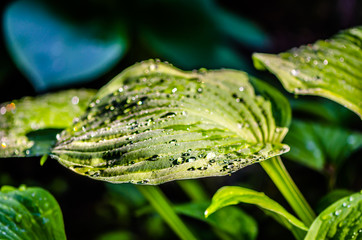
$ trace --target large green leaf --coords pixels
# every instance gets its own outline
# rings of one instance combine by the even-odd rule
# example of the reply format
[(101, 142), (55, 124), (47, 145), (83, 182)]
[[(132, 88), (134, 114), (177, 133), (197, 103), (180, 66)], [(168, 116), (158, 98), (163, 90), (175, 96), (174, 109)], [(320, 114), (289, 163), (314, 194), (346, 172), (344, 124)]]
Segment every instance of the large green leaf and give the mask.
[(58, 143), (51, 155), (65, 166), (76, 172), (96, 179), (120, 183), (127, 182), (149, 184), (158, 184), (172, 180), (227, 175), (249, 165), (286, 152), (289, 147), (279, 143), (288, 129), (276, 126), (273, 116), (271, 103), (261, 96), (256, 95), (246, 73), (232, 70), (185, 72), (166, 64), (150, 60), (130, 67), (99, 91), (85, 115), (70, 129), (62, 133)]
[(56, 200), (50, 193), (43, 189), (36, 187), (28, 187), (22, 186), (18, 189), (8, 186), (2, 186), (0, 193), (0, 239), (19, 240), (31, 240), (35, 239), (54, 240), (65, 240), (66, 238), (64, 228), (62, 213), (60, 208)]
[(205, 209), (209, 206), (209, 202), (197, 202), (195, 203), (188, 203), (174, 206), (176, 213), (191, 217), (208, 223), (213, 227), (223, 231), (224, 232), (233, 239), (256, 239), (258, 231), (257, 223), (252, 217), (245, 213), (239, 208), (230, 206), (222, 209), (205, 219), (204, 213)]
[(305, 239), (305, 240), (324, 239), (344, 240), (345, 239), (361, 239), (362, 233), (362, 193), (360, 192), (351, 195), (340, 200), (331, 205), (318, 216), (311, 226)]
[(58, 12), (54, 12), (52, 8), (42, 1), (21, 0), (11, 2), (4, 12), (3, 21), (4, 37), (9, 51), (12, 58), (18, 67), (28, 78), (36, 90), (40, 91), (44, 91), (51, 88), (57, 88), (76, 83), (84, 83), (100, 76), (106, 72), (117, 63), (124, 54), (127, 47), (128, 37), (124, 27), (113, 27), (111, 23), (103, 24), (99, 21), (92, 19), (88, 19), (82, 23), (71, 21)]
[(94, 96), (95, 90), (84, 90), (71, 90), (34, 97), (25, 97), (19, 100), (0, 104), (0, 158), (31, 156), (39, 156), (50, 152), (50, 147), (56, 143), (56, 134), (68, 127), (72, 124), (74, 118), (84, 113), (89, 100)]
[(321, 171), (323, 170), (326, 164), (330, 164), (337, 168), (342, 165), (351, 153), (362, 146), (362, 133), (358, 132), (354, 132), (337, 126), (331, 126), (314, 122), (308, 122), (297, 120), (293, 120), (291, 125), (290, 130), (285, 139), (285, 142), (291, 147), (291, 151), (286, 154), (285, 156), (295, 161), (314, 169)]
[(257, 206), (284, 226), (293, 232), (298, 239), (302, 238), (304, 234), (308, 229), (303, 223), (287, 211), (280, 205), (276, 202), (265, 195), (264, 193), (245, 188), (232, 186), (227, 186), (219, 189), (212, 198), (212, 202), (205, 212), (205, 216), (207, 217), (222, 208), (227, 206), (234, 205), (240, 203), (244, 203), (253, 204)]
[(362, 76), (362, 26), (349, 29), (344, 31), (325, 41), (318, 41), (312, 45), (302, 46), (299, 48), (294, 48), (287, 52), (276, 55), (258, 53), (253, 55), (255, 67), (259, 69), (267, 69), (278, 77), (286, 89), (297, 94), (305, 94), (322, 96), (338, 102), (356, 113), (362, 118), (362, 86), (361, 82)]

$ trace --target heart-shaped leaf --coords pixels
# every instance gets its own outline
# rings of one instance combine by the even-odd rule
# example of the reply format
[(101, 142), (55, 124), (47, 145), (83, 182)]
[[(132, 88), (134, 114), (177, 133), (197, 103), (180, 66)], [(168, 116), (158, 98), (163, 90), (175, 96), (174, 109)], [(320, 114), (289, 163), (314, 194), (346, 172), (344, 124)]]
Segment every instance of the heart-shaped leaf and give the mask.
[(20, 0), (14, 2), (9, 5), (4, 14), (4, 30), (6, 43), (11, 56), (19, 68), (29, 79), (36, 90), (41, 91), (66, 85), (88, 81), (93, 79), (99, 76), (115, 65), (120, 58), (124, 55), (127, 44), (127, 37), (125, 32), (122, 27), (114, 28), (109, 26), (105, 27), (98, 22), (94, 21), (90, 24), (73, 23), (68, 20), (61, 17), (59, 13), (55, 13), (41, 1)]
[(0, 104), (0, 158), (32, 156), (38, 156), (49, 153), (51, 147), (56, 143), (56, 134), (68, 127), (73, 123), (73, 119), (84, 113), (90, 99), (95, 95), (95, 90), (71, 90), (34, 97), (25, 97), (19, 100), (14, 100), (10, 102)]
[(331, 205), (318, 216), (313, 223), (310, 228), (305, 239), (305, 240), (324, 239), (361, 239), (362, 233), (362, 193), (360, 192), (351, 195), (340, 200)]
[(276, 126), (273, 116), (271, 102), (256, 94), (246, 73), (232, 70), (185, 72), (166, 64), (150, 60), (130, 67), (99, 91), (85, 115), (70, 129), (62, 133), (58, 143), (51, 155), (65, 166), (77, 172), (96, 179), (120, 183), (125, 182), (152, 184), (157, 184), (173, 180), (227, 175), (249, 165), (286, 152), (289, 148), (280, 142), (288, 129)]
[(257, 69), (267, 69), (278, 77), (286, 89), (297, 94), (305, 94), (322, 96), (338, 102), (356, 113), (362, 118), (362, 90), (361, 86), (362, 72), (362, 26), (346, 30), (325, 41), (318, 41), (312, 45), (302, 46), (299, 48), (295, 48), (287, 52), (276, 55), (258, 53), (253, 55), (254, 64)]
[(64, 228), (62, 213), (60, 208), (56, 200), (50, 193), (43, 189), (36, 187), (28, 187), (22, 186), (18, 189), (8, 186), (2, 186), (0, 193), (0, 239), (19, 240), (30, 240), (34, 239), (55, 240), (65, 240), (66, 238)]
[(265, 195), (264, 193), (245, 188), (232, 186), (228, 186), (220, 188), (213, 197), (210, 205), (205, 212), (205, 216), (207, 217), (222, 208), (227, 206), (234, 205), (241, 203), (253, 204), (257, 206), (267, 213), (284, 226), (293, 232), (298, 239), (301, 239), (305, 233), (308, 229), (303, 223), (287, 211), (280, 205), (276, 202)]
[(314, 122), (306, 122), (298, 120), (293, 120), (291, 125), (290, 130), (285, 139), (285, 142), (291, 147), (291, 151), (284, 156), (316, 170), (322, 171), (327, 163), (337, 167), (341, 166), (351, 153), (361, 147), (362, 147), (362, 133), (357, 132), (353, 132), (343, 128), (335, 126), (331, 126)]

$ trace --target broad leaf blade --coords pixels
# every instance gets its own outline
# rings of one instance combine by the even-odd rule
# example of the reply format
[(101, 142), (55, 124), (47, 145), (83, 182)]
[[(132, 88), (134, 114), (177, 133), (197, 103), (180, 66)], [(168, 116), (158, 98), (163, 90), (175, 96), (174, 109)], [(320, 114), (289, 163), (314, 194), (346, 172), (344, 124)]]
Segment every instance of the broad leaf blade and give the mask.
[(62, 213), (58, 203), (50, 193), (40, 188), (34, 187), (27, 188), (23, 186), (18, 189), (8, 186), (3, 186), (0, 192), (0, 239), (23, 240), (41, 239), (48, 240), (65, 240), (66, 238), (64, 228)]
[(278, 77), (286, 89), (297, 94), (305, 94), (322, 96), (338, 102), (356, 113), (362, 118), (362, 90), (361, 86), (362, 72), (360, 71), (362, 68), (362, 26), (349, 29), (338, 34), (328, 40), (322, 41), (318, 41), (312, 45), (302, 46), (277, 55), (257, 53), (253, 55), (254, 63), (255, 67), (259, 69), (267, 69)]
[(293, 120), (290, 130), (285, 139), (285, 142), (291, 147), (291, 151), (284, 156), (286, 157), (316, 170), (322, 171), (326, 164), (330, 164), (337, 168), (341, 166), (351, 153), (361, 147), (362, 147), (362, 133), (358, 132), (354, 132), (337, 126), (331, 126), (314, 122), (308, 122), (297, 120)]
[(125, 53), (127, 46), (128, 37), (126, 32), (123, 27), (119, 26), (116, 28), (107, 23), (106, 27), (99, 21), (92, 20), (91, 23), (70, 22), (69, 18), (63, 16), (58, 12), (54, 12), (52, 8), (42, 1), (18, 0), (11, 3), (4, 12), (3, 22), (4, 36), (11, 56), (18, 67), (28, 78), (37, 91), (43, 91), (89, 81), (100, 76), (116, 64)]
[(204, 213), (205, 209), (209, 206), (209, 202), (197, 202), (195, 203), (190, 203), (179, 205), (174, 206), (176, 213), (191, 217), (208, 223), (213, 227), (223, 231), (224, 232), (234, 239), (256, 239), (258, 231), (257, 223), (252, 217), (245, 213), (239, 208), (230, 206), (225, 208), (206, 218), (205, 219)]
[(280, 205), (276, 202), (268, 197), (263, 193), (255, 191), (250, 189), (240, 187), (228, 186), (219, 189), (212, 198), (212, 202), (205, 212), (205, 216), (207, 217), (222, 208), (227, 206), (234, 205), (240, 203), (244, 203), (253, 204), (257, 206), (270, 215), (284, 226), (290, 230), (299, 238), (303, 235), (303, 231), (307, 231), (308, 228), (299, 220), (287, 211)]
[(362, 193), (360, 192), (351, 195), (340, 200), (331, 205), (318, 216), (311, 226), (305, 239), (307, 240), (322, 239), (360, 239), (361, 235), (362, 223), (362, 219), (361, 215), (362, 211)]
[(130, 67), (99, 91), (87, 112), (72, 128), (63, 133), (58, 144), (51, 155), (65, 166), (79, 173), (101, 180), (116, 182), (126, 182), (150, 184), (158, 184), (172, 180), (227, 175), (249, 165), (283, 153), (288, 150), (288, 146), (280, 144), (280, 138), (288, 129), (277, 127), (273, 118), (271, 103), (261, 96), (255, 95), (253, 87), (249, 82), (248, 75), (242, 72), (230, 70), (191, 72), (185, 72), (166, 64), (153, 61), (147, 61)]
[(0, 158), (32, 156), (39, 156), (50, 152), (50, 147), (56, 143), (56, 134), (68, 127), (72, 124), (74, 118), (81, 115), (85, 110), (89, 101), (95, 94), (94, 90), (84, 90), (71, 90), (34, 97), (25, 97), (19, 100), (14, 100), (10, 102), (0, 104)]

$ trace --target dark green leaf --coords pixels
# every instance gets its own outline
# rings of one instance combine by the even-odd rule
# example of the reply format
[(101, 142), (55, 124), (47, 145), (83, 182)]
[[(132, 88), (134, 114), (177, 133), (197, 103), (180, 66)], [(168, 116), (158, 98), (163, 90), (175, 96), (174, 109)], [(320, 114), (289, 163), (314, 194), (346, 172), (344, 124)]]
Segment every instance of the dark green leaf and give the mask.
[(83, 114), (91, 97), (95, 94), (95, 90), (87, 90), (71, 90), (35, 97), (25, 97), (19, 100), (0, 104), (0, 158), (12, 157), (39, 156), (50, 152), (50, 147), (56, 143), (56, 134), (65, 128), (71, 126), (74, 118)]
[(253, 56), (255, 67), (259, 69), (267, 69), (278, 77), (286, 89), (297, 94), (305, 94), (323, 96), (339, 103), (353, 111), (362, 117), (362, 90), (361, 86), (362, 72), (362, 26), (346, 30), (325, 41), (318, 41), (314, 44), (300, 47), (278, 55), (266, 54), (254, 54)]
[(305, 240), (326, 239), (342, 240), (349, 239), (361, 239), (362, 233), (362, 192), (356, 193), (342, 199), (336, 202), (330, 206), (319, 215), (313, 223), (310, 228), (305, 239)]
[(256, 95), (246, 73), (232, 70), (185, 72), (166, 64), (150, 60), (130, 67), (101, 89), (85, 114), (70, 130), (63, 132), (53, 152), (52, 156), (65, 166), (79, 173), (101, 180), (116, 182), (126, 182), (150, 184), (157, 184), (173, 180), (227, 175), (249, 165), (286, 152), (289, 147), (279, 143), (288, 129), (276, 125), (273, 116), (271, 103), (261, 96)]
[(229, 235), (233, 239), (256, 239), (258, 230), (257, 225), (254, 219), (245, 213), (241, 209), (234, 207), (226, 207), (218, 211), (207, 218), (205, 218), (204, 213), (209, 204), (208, 202), (199, 202), (195, 203), (190, 203), (174, 206), (176, 213), (185, 215), (208, 223), (213, 227), (223, 231)]
[(284, 226), (290, 230), (300, 239), (304, 235), (303, 231), (307, 231), (309, 229), (302, 222), (288, 212), (280, 205), (276, 202), (268, 197), (263, 193), (255, 191), (250, 189), (240, 187), (228, 186), (219, 189), (212, 198), (212, 202), (205, 212), (205, 216), (207, 217), (222, 208), (227, 206), (234, 205), (239, 203), (243, 203), (254, 204), (260, 208), (275, 219)]
[(84, 24), (71, 22), (67, 19), (63, 18), (60, 13), (54, 12), (41, 1), (20, 0), (11, 3), (4, 13), (4, 30), (6, 43), (12, 58), (19, 68), (29, 79), (36, 90), (41, 91), (73, 84), (88, 81), (100, 76), (116, 64), (119, 59), (124, 55), (127, 45), (127, 38), (126, 33), (121, 26), (116, 29), (108, 24), (105, 26), (98, 22), (94, 21)]
[(213, 16), (221, 31), (228, 35), (229, 35), (244, 45), (250, 47), (259, 48), (259, 49), (268, 47), (270, 44), (269, 39), (266, 33), (258, 26), (253, 22), (239, 15), (234, 14), (218, 7)]
[(312, 122), (305, 122), (298, 120), (293, 120), (290, 130), (285, 139), (285, 142), (292, 148), (285, 156), (291, 159), (314, 169), (321, 171), (324, 169), (325, 164), (331, 164), (335, 167), (341, 166), (351, 153), (362, 146), (362, 133), (350, 131), (341, 127), (333, 126)]
[(64, 228), (62, 213), (60, 208), (56, 200), (50, 193), (43, 189), (35, 187), (28, 187), (22, 186), (18, 189), (8, 186), (2, 186), (0, 193), (0, 239), (19, 240), (31, 240), (35, 239), (54, 240), (65, 240), (66, 238)]

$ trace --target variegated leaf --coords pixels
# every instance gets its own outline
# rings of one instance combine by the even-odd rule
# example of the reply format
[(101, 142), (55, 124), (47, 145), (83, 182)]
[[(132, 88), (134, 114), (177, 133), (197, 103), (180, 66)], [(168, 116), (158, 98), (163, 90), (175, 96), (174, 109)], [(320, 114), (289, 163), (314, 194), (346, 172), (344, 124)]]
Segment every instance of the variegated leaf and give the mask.
[(90, 105), (85, 115), (71, 128), (61, 134), (57, 145), (51, 155), (65, 166), (76, 172), (96, 179), (119, 183), (126, 182), (149, 184), (158, 184), (172, 180), (227, 175), (253, 163), (261, 161), (288, 151), (289, 147), (280, 143), (288, 129), (276, 125), (273, 115), (271, 102), (256, 94), (247, 74), (243, 72), (231, 70), (208, 71), (204, 69), (197, 72), (184, 72), (168, 64), (151, 60), (134, 65), (127, 69), (100, 90)]

